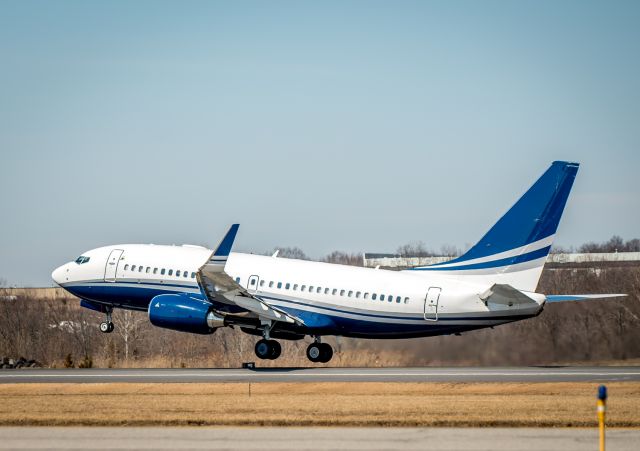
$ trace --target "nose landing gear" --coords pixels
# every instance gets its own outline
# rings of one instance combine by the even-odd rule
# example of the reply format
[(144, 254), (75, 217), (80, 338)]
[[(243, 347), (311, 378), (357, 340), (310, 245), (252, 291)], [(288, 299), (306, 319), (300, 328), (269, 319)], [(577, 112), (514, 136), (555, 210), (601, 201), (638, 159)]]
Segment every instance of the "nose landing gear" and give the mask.
[(113, 332), (114, 328), (114, 325), (112, 321), (112, 317), (113, 307), (108, 306), (110, 307), (106, 307), (106, 321), (101, 323), (99, 327), (101, 332), (104, 333), (109, 333)]

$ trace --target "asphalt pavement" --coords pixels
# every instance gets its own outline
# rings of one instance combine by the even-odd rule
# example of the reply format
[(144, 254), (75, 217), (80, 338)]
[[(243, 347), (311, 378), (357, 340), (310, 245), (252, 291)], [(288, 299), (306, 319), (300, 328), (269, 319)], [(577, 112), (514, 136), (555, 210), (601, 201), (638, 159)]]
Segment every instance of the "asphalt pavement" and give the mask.
[[(598, 433), (596, 429), (518, 428), (266, 428), (262, 427), (222, 428), (209, 428), (133, 427), (123, 428), (101, 427), (0, 427), (0, 449), (106, 450), (152, 449), (157, 450), (197, 450), (201, 449), (226, 450), (308, 450), (334, 449), (355, 450), (381, 450), (386, 449), (411, 450), (528, 451), (539, 450), (580, 451), (598, 448)], [(640, 430), (607, 430), (607, 448), (613, 450), (626, 451), (637, 450), (640, 442)]]
[(640, 381), (640, 367), (611, 366), (601, 367), (584, 367), (555, 366), (551, 367), (438, 367), (416, 368), (266, 368), (244, 369), (38, 369), (0, 370), (0, 384), (15, 383), (97, 383), (120, 382), (162, 383), (233, 382), (574, 382), (595, 382)]

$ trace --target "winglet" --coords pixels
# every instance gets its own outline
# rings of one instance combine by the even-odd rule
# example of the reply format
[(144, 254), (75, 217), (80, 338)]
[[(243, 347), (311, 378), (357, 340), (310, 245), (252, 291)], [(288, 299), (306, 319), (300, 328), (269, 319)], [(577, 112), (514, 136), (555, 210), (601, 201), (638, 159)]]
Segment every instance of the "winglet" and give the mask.
[(217, 247), (213, 252), (210, 257), (208, 263), (219, 264), (224, 266), (231, 251), (232, 246), (239, 228), (239, 224), (233, 224), (228, 231)]

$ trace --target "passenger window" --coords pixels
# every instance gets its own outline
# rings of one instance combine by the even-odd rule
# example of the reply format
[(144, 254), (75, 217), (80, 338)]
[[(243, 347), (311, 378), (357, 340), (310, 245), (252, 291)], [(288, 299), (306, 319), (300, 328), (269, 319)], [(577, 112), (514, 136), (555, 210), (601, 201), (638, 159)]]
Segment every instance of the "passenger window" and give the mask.
[(285, 288), (285, 289), (289, 290), (290, 288), (290, 283), (286, 283)]
[(280, 289), (282, 288), (282, 282), (278, 282), (277, 284), (277, 288)]
[(151, 268), (150, 267), (146, 267), (146, 271), (144, 272), (149, 273), (150, 273)]
[(337, 293), (337, 289), (333, 289), (332, 291), (332, 295), (336, 295)]
[(241, 277), (236, 277), (235, 279), (236, 283), (238, 283), (239, 284), (241, 279), (239, 278)]
[(139, 266), (138, 271), (138, 272), (142, 272), (143, 270), (143, 266)]
[(158, 268), (154, 268), (153, 270), (153, 274), (157, 274), (158, 270)]
[(340, 290), (340, 296), (344, 296), (345, 292), (345, 290)]
[(132, 265), (131, 270), (134, 271), (136, 270), (136, 265)]
[(409, 297), (405, 297), (404, 299), (404, 303), (407, 304), (408, 304), (409, 300)]
[(186, 271), (183, 271), (183, 276), (184, 278), (188, 278), (189, 274), (188, 271), (184, 270)]
[(272, 282), (271, 280), (268, 285), (270, 287), (268, 288), (272, 288), (274, 284), (273, 280)]
[(124, 269), (125, 271), (128, 270), (129, 266), (128, 264), (125, 264)]
[(352, 297), (353, 293), (353, 292), (351, 289), (348, 293), (348, 297)]
[(376, 300), (377, 296), (376, 292), (375, 294), (374, 292), (372, 295), (372, 300)]
[(170, 269), (168, 271), (168, 276), (172, 276), (173, 275), (173, 271), (174, 270)]
[(392, 295), (388, 295), (388, 302), (393, 302), (393, 297)]
[(380, 295), (380, 300), (383, 301), (385, 300), (385, 295), (383, 294)]
[(364, 299), (368, 299), (369, 294), (370, 293), (366, 292), (364, 294)]
[(396, 303), (401, 303), (401, 298), (402, 297), (398, 296), (396, 298)]
[(302, 292), (306, 291), (306, 285), (302, 285), (301, 287), (301, 291), (304, 291)]
[(360, 298), (361, 292), (357, 291), (359, 292), (356, 292), (356, 298)]
[(294, 284), (293, 289), (295, 291), (297, 291), (298, 287), (298, 284)]
[(161, 271), (161, 275), (165, 275), (165, 268), (162, 268)]
[(260, 282), (260, 287), (263, 287), (265, 283), (264, 279), (263, 281), (262, 279)]
[(313, 292), (314, 290), (314, 286), (309, 286), (309, 292)]
[(196, 273), (194, 272), (191, 273), (191, 278), (195, 278), (196, 277)]
[(322, 290), (322, 289), (321, 287), (317, 287), (316, 289), (316, 293), (320, 294)]
[(255, 285), (256, 281), (253, 277), (250, 281), (250, 285), (253, 286)]
[(176, 277), (180, 277), (181, 272), (180, 270), (176, 270)]

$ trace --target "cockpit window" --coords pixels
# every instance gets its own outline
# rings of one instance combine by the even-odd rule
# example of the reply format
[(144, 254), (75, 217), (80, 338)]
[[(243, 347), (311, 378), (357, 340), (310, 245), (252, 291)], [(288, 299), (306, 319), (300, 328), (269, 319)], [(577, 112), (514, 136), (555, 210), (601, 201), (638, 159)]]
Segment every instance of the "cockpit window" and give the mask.
[(79, 256), (75, 261), (75, 263), (79, 264), (83, 264), (88, 262), (90, 259), (90, 257), (84, 256)]

